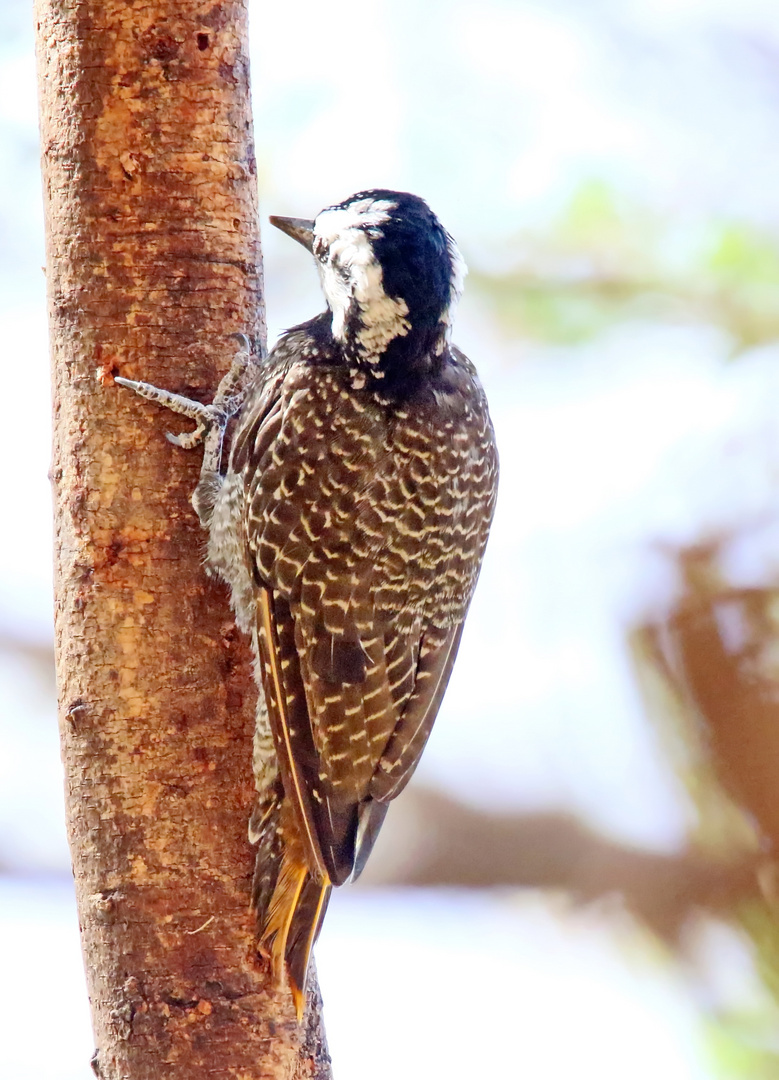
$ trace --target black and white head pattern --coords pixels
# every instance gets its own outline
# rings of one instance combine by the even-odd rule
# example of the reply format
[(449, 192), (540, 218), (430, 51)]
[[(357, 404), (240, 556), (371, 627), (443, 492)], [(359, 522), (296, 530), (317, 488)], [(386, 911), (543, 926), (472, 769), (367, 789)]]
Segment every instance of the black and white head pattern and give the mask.
[(345, 347), (360, 367), (367, 366), (376, 377), (383, 378), (389, 353), (394, 354), (396, 364), (404, 355), (410, 360), (423, 350), (440, 355), (447, 346), (453, 311), (461, 295), (466, 268), (455, 243), (423, 200), (411, 194), (384, 190), (373, 190), (358, 193), (342, 203), (325, 209), (315, 218), (313, 247), (327, 301), (332, 314), (332, 334)]

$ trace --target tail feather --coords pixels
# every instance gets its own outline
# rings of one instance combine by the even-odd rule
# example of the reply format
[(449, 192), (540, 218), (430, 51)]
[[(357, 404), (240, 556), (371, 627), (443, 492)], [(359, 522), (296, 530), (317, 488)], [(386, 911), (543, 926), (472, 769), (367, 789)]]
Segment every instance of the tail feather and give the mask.
[(285, 964), (288, 938), (294, 917), (308, 874), (307, 868), (304, 864), (292, 859), (285, 853), (278, 876), (277, 882), (264, 916), (260, 934), (260, 945), (266, 947), (270, 954), (273, 974), (276, 982), (283, 985), (285, 981)]
[(360, 807), (358, 814), (358, 826), (355, 842), (352, 871), (349, 880), (353, 882), (357, 880), (364, 868), (368, 858), (371, 853), (389, 808), (389, 804), (367, 799)]
[[(276, 855), (260, 843), (255, 871), (252, 902), (257, 914), (259, 951), (270, 960), (274, 981), (281, 987), (289, 983), (298, 1019), (302, 1020), (305, 1006), (307, 974), (312, 950), (319, 933), (332, 889), (331, 884), (315, 881), (304, 862), (291, 856), (288, 851)], [(270, 862), (263, 859), (270, 853)]]
[(299, 1019), (302, 1018), (305, 1002), (307, 976), (311, 954), (322, 924), (332, 890), (332, 885), (317, 882), (309, 875), (301, 891), (288, 936), (285, 955), (287, 969)]

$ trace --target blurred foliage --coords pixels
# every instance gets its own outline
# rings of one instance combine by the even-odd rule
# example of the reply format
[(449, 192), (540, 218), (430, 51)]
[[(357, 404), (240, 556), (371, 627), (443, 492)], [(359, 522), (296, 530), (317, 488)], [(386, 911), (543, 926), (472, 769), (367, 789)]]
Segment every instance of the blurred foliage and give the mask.
[(719, 913), (747, 936), (756, 968), (767, 994), (750, 1008), (743, 1006), (722, 1010), (706, 1034), (715, 1074), (731, 1080), (741, 1077), (762, 1080), (779, 1080), (779, 861), (779, 804), (776, 798), (776, 779), (779, 774), (779, 695), (777, 691), (777, 650), (779, 646), (779, 593), (775, 587), (733, 588), (722, 573), (723, 554), (733, 537), (726, 534), (675, 554), (682, 591), (674, 607), (660, 623), (636, 627), (630, 642), (648, 707), (671, 744), (670, 750), (698, 810), (697, 843), (702, 849), (727, 854), (754, 852), (752, 889), (738, 895)]
[(576, 344), (592, 339), (618, 321), (641, 320), (717, 326), (729, 336), (734, 354), (753, 346), (779, 339), (779, 237), (738, 221), (678, 221), (633, 204), (604, 181), (592, 181), (582, 186), (558, 218), (536, 232), (525, 232), (507, 242), (508, 270), (471, 269), (470, 284), (480, 293), (509, 334), (560, 344)]
[(774, 1080), (779, 1074), (779, 1054), (765, 1047), (766, 1030), (770, 1030), (770, 1020), (764, 1017), (756, 1017), (751, 1013), (734, 1012), (725, 1016), (718, 1016), (714, 1022), (706, 1025), (705, 1036), (714, 1075), (727, 1080)]
[(707, 1046), (715, 1074), (725, 1080), (779, 1080), (779, 1045), (776, 1040), (779, 1029), (779, 921), (777, 917), (777, 898), (755, 897), (738, 906), (733, 915), (751, 941), (755, 966), (769, 997), (762, 1001), (755, 1001), (750, 1009), (746, 1003), (720, 1011), (707, 1031)]

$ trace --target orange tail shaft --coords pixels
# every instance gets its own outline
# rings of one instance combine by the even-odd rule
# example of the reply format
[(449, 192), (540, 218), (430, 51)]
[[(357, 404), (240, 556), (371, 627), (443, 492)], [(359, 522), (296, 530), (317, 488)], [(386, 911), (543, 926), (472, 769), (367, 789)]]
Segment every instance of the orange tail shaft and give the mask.
[(305, 1007), (307, 973), (312, 950), (320, 929), (331, 891), (331, 884), (318, 882), (311, 876), (306, 865), (284, 852), (275, 885), (265, 910), (258, 908), (259, 942), (261, 950), (270, 958), (274, 980), (280, 985), (285, 985), (288, 977), (298, 1019), (302, 1020)]

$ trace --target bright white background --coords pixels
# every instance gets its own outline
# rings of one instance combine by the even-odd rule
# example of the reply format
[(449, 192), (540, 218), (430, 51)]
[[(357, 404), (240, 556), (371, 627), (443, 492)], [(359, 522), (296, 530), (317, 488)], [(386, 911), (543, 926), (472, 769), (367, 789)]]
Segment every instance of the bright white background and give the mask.
[[(624, 634), (637, 619), (664, 609), (677, 585), (663, 550), (770, 507), (779, 463), (775, 418), (777, 356), (767, 348), (726, 366), (730, 342), (714, 327), (624, 323), (585, 347), (542, 346), (506, 337), (466, 287), (456, 338), (480, 367), (492, 404), (502, 461), (501, 499), (488, 556), (446, 703), (417, 778), (477, 805), (569, 809), (617, 840), (668, 852), (680, 849), (695, 814), (643, 713)], [(644, 205), (693, 225), (713, 213), (776, 226), (779, 184), (779, 27), (774, 0), (504, 0), (333, 0), (327, 6), (293, 0), (252, 7), (255, 116), (263, 211), (308, 216), (364, 186), (410, 189), (429, 199), (475, 269), (505, 266), (521, 231), (550, 222), (585, 180), (604, 179)], [(714, 927), (691, 970), (680, 974), (650, 939), (593, 911), (572, 913), (540, 896), (353, 891), (334, 902), (317, 952), (338, 1079), (561, 1075), (590, 1070), (601, 1079), (709, 1076), (703, 1029), (718, 1003), (760, 1001), (744, 942)], [(0, 651), (0, 988), (0, 1076), (5, 1080), (88, 1080), (91, 1046), (68, 877), (52, 687), (17, 650)], [(0, 351), (2, 355), (0, 637), (44, 649), (51, 641), (48, 371), (31, 12), (21, 0), (0, 0)], [(265, 230), (270, 336), (319, 310), (316, 277), (300, 249)], [(33, 1027), (32, 1002), (43, 985), (57, 1003), (45, 1047)], [(745, 581), (773, 570), (768, 544), (735, 568)], [(521, 1027), (508, 1058), (503, 1032)]]

